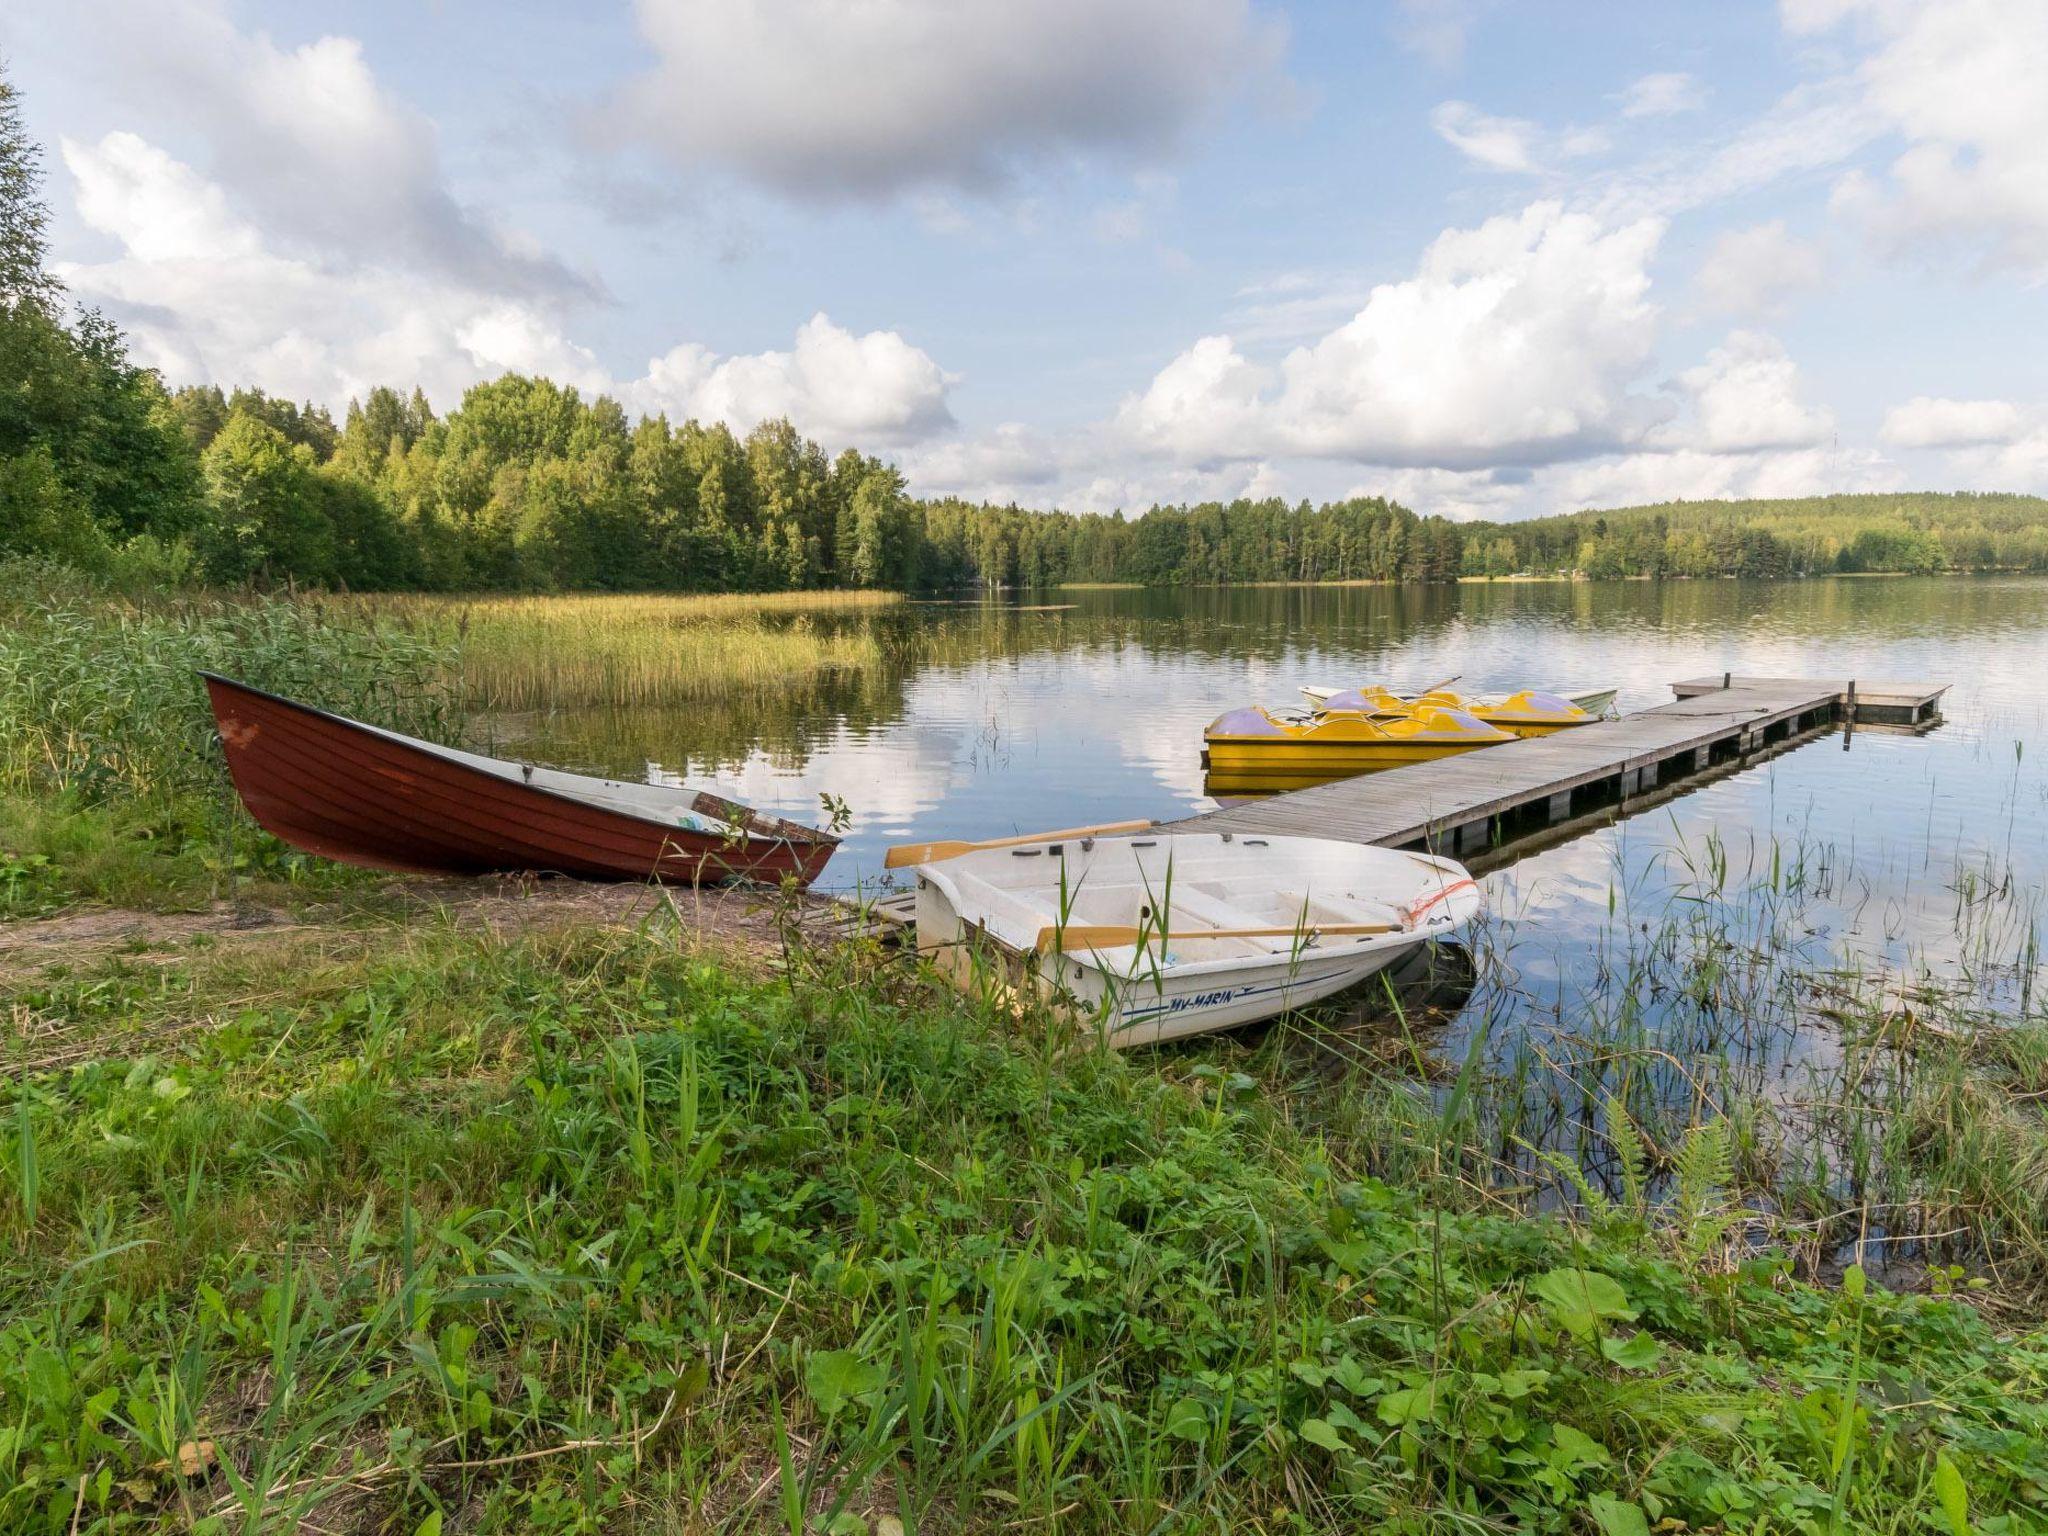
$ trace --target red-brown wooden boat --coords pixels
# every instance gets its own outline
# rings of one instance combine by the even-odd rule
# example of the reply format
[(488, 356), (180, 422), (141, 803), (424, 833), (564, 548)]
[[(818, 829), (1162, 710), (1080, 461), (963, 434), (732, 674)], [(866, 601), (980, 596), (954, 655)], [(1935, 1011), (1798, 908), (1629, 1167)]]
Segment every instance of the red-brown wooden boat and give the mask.
[(600, 779), (468, 753), (348, 719), (211, 673), (203, 673), (234, 785), (256, 822), (285, 842), (328, 858), (377, 868), (430, 873), (548, 872), (584, 878), (712, 885), (739, 880), (810, 885), (839, 843), (829, 833), (767, 815), (704, 791)]

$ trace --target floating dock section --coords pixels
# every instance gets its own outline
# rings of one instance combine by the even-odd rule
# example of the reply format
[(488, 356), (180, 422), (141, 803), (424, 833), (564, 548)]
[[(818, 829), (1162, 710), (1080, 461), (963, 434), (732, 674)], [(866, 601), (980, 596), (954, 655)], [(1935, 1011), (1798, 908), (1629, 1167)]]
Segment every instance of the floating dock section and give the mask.
[(1675, 682), (1676, 702), (1628, 716), (1427, 763), (1327, 783), (1164, 824), (1164, 829), (1256, 835), (1313, 836), (1460, 855), (1506, 842), (1599, 807), (1622, 806), (1654, 788), (1842, 723), (1925, 730), (1939, 722), (1938, 704), (1948, 685), (1890, 681), (1862, 682), (1721, 675)]

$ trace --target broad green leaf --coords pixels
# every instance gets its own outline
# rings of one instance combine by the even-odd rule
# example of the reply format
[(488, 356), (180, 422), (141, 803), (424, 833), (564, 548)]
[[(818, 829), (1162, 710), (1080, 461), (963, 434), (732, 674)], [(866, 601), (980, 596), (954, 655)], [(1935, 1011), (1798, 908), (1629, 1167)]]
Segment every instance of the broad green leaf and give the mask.
[(1592, 1494), (1588, 1500), (1588, 1510), (1604, 1536), (1650, 1536), (1647, 1520), (1639, 1505), (1604, 1494)]
[(1601, 1444), (1569, 1424), (1559, 1423), (1552, 1427), (1552, 1443), (1558, 1455), (1559, 1464), (1568, 1469), (1605, 1464), (1610, 1460), (1609, 1454)]
[(1191, 1397), (1183, 1397), (1172, 1404), (1165, 1417), (1164, 1426), (1165, 1433), (1180, 1440), (1198, 1442), (1206, 1439), (1209, 1432), (1209, 1419), (1201, 1401)]
[(1952, 1536), (1970, 1536), (1971, 1529), (1968, 1519), (1968, 1499), (1966, 1486), (1958, 1470), (1945, 1452), (1938, 1452), (1933, 1473), (1933, 1487)]
[(1620, 1284), (1605, 1273), (1575, 1268), (1554, 1269), (1537, 1278), (1530, 1287), (1567, 1331), (1582, 1338), (1594, 1337), (1603, 1321), (1633, 1321), (1637, 1316)]
[(441, 1536), (443, 1521), (442, 1512), (437, 1509), (429, 1513), (420, 1523), (416, 1529), (415, 1536)]
[(1325, 1420), (1318, 1418), (1311, 1418), (1304, 1421), (1300, 1427), (1300, 1434), (1303, 1439), (1332, 1452), (1347, 1451), (1350, 1447), (1338, 1430)]
[(1659, 1341), (1646, 1332), (1638, 1332), (1626, 1341), (1604, 1336), (1601, 1341), (1601, 1352), (1608, 1361), (1626, 1370), (1641, 1371), (1653, 1367), (1661, 1357), (1662, 1347)]
[(852, 1350), (833, 1350), (812, 1354), (806, 1367), (806, 1387), (815, 1406), (828, 1418), (837, 1414), (851, 1401), (880, 1387), (886, 1377), (881, 1367), (864, 1361)]
[(1436, 1404), (1436, 1389), (1434, 1383), (1425, 1386), (1388, 1393), (1377, 1401), (1376, 1411), (1380, 1419), (1389, 1425), (1408, 1426), (1429, 1421), (1433, 1418)]

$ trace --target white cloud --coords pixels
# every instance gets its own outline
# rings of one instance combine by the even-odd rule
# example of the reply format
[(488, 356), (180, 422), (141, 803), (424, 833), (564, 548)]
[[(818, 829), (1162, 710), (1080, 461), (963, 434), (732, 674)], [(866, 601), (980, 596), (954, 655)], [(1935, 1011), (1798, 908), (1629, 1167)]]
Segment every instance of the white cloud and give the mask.
[(1644, 75), (1631, 82), (1620, 94), (1619, 109), (1622, 116), (1631, 119), (1678, 114), (1697, 110), (1704, 106), (1707, 98), (1706, 88), (1689, 74), (1682, 72), (1658, 72)]
[(1439, 136), (1470, 159), (1488, 169), (1507, 173), (1532, 175), (1547, 174), (1551, 162), (1605, 152), (1611, 145), (1607, 134), (1598, 128), (1572, 127), (1553, 133), (1530, 121), (1489, 115), (1469, 103), (1454, 100), (1441, 103), (1431, 112), (1430, 123)]
[(951, 0), (752, 0), (744, 5), (694, 0), (638, 0), (638, 19), (656, 64), (617, 101), (619, 125), (688, 164), (718, 167), (791, 195), (828, 198), (869, 197), (929, 186), (991, 187), (1022, 171), (1090, 155), (1142, 161), (1166, 153), (1248, 82), (1275, 75), (1285, 27), (1244, 0), (1014, 0), (1004, 5), (960, 5)]
[(73, 45), (115, 72), (126, 107), (194, 131), (205, 148), (204, 174), (238, 207), (252, 213), (272, 247), (327, 264), (409, 268), (441, 280), (537, 298), (588, 298), (598, 293), (595, 283), (462, 205), (446, 183), (434, 123), (381, 87), (356, 39), (328, 35), (291, 49), (235, 27), (220, 0), (157, 0), (144, 11), (107, 0), (85, 0), (60, 24), (74, 30)]
[(1535, 142), (1542, 129), (1529, 120), (1492, 116), (1465, 102), (1453, 100), (1441, 103), (1431, 112), (1431, 125), (1441, 137), (1466, 156), (1489, 169), (1530, 175), (1541, 170), (1535, 159)]
[(1899, 466), (1869, 450), (1811, 448), (1798, 450), (1733, 454), (1689, 450), (1633, 454), (1555, 468), (1539, 475), (1524, 506), (1528, 513), (1651, 504), (1676, 499), (1696, 500), (1792, 497), (1841, 492), (1901, 489), (1906, 480)]
[(742, 431), (765, 419), (786, 416), (801, 430), (833, 444), (892, 445), (917, 441), (953, 425), (946, 398), (949, 379), (936, 361), (892, 330), (856, 335), (819, 312), (800, 328), (790, 351), (719, 357), (697, 343), (684, 343), (650, 362), (646, 376), (625, 388), (629, 400), (644, 411), (665, 410), (674, 416), (724, 421)]
[(1889, 411), (1879, 432), (1883, 441), (1901, 448), (1949, 448), (2004, 443), (2014, 441), (2022, 431), (2022, 415), (2017, 405), (2001, 400), (1961, 400), (1919, 396)]
[(420, 384), (444, 410), (469, 384), (509, 371), (540, 373), (590, 392), (613, 391), (641, 408), (725, 420), (744, 431), (767, 417), (787, 415), (800, 429), (834, 444), (905, 444), (949, 428), (948, 377), (931, 357), (891, 330), (855, 335), (819, 313), (798, 330), (791, 350), (722, 357), (687, 343), (654, 360), (643, 378), (618, 382), (538, 304), (393, 268), (362, 267), (338, 273), (276, 250), (255, 226), (234, 212), (220, 187), (133, 134), (115, 133), (94, 144), (63, 141), (63, 159), (76, 184), (80, 217), (124, 246), (121, 254), (105, 262), (63, 264), (59, 273), (81, 299), (102, 305), (125, 327), (137, 357), (175, 382), (252, 383), (270, 392), (339, 406), (377, 383)]
[(1782, 312), (1791, 297), (1818, 286), (1824, 273), (1820, 249), (1790, 234), (1783, 220), (1772, 220), (1757, 225), (1721, 232), (1701, 265), (1696, 280), (1701, 300), (1709, 310), (1745, 317), (1758, 317)]
[(2048, 279), (2048, 89), (2048, 7), (2035, 0), (1945, 0), (1938, 4), (1901, 3), (1897, 0), (1787, 0), (1784, 21), (1795, 32), (1820, 32), (1853, 20), (1878, 46), (1857, 70), (1864, 103), (1907, 143), (1884, 177), (1853, 171), (1836, 187), (1835, 206), (1893, 244), (1955, 245), (1971, 250), (1989, 265), (2012, 267), (2036, 279)]
[(530, 304), (394, 268), (360, 267), (339, 272), (276, 249), (253, 223), (234, 211), (222, 188), (133, 134), (112, 133), (95, 144), (62, 141), (62, 160), (76, 183), (78, 212), (90, 226), (120, 242), (122, 253), (103, 262), (59, 264), (60, 274), (78, 298), (104, 307), (125, 328), (137, 357), (175, 382), (253, 383), (278, 394), (336, 405), (378, 383), (419, 383), (443, 401), (476, 379), (508, 369), (551, 372), (569, 382), (590, 385), (602, 379), (591, 354), (569, 342)]
[(1672, 408), (1629, 387), (1650, 362), (1656, 324), (1647, 268), (1663, 230), (1655, 219), (1612, 228), (1546, 201), (1472, 229), (1447, 231), (1426, 250), (1414, 279), (1379, 285), (1353, 319), (1270, 368), (1248, 359), (1227, 335), (1204, 337), (1161, 370), (1144, 392), (1123, 402), (1115, 429), (1134, 446), (1199, 465), (1294, 454), (1393, 465), (1479, 466), (1584, 456), (1639, 439)]
[(943, 439), (906, 453), (900, 462), (908, 481), (918, 494), (949, 495), (1007, 503), (1041, 504), (1063, 468), (1060, 444), (1021, 423), (1004, 423), (982, 434)]
[(1825, 410), (1808, 407), (1801, 399), (1798, 369), (1777, 338), (1756, 331), (1735, 331), (1699, 365), (1680, 374), (1678, 384), (1690, 403), (1689, 418), (1662, 430), (1661, 435), (1690, 448), (1721, 455), (1810, 446), (1827, 438), (1834, 430), (1834, 418)]

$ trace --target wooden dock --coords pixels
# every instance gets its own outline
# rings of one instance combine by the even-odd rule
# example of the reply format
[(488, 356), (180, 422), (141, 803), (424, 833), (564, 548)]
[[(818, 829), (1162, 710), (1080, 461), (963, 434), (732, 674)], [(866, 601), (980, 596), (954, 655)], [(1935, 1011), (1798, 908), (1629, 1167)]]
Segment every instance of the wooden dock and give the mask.
[(1737, 677), (1732, 675), (1674, 683), (1675, 702), (1624, 717), (1461, 755), (1285, 793), (1165, 824), (1171, 830), (1324, 837), (1461, 854), (1506, 842), (1600, 806), (1622, 805), (1651, 788), (1845, 721), (1870, 720), (1928, 728), (1947, 685), (1883, 681), (1863, 682)]

